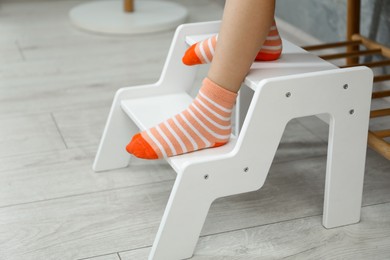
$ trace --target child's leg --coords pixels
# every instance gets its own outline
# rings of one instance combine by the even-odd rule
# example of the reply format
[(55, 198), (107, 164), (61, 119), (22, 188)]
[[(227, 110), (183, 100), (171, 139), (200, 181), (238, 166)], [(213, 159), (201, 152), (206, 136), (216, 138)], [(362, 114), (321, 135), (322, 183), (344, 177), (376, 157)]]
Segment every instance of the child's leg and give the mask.
[[(218, 34), (209, 38), (194, 44), (188, 48), (183, 57), (182, 60), (184, 64), (189, 66), (194, 65), (202, 64), (211, 63), (217, 46)], [(276, 60), (280, 57), (282, 50), (282, 43), (275, 21), (274, 21), (269, 31), (265, 41), (261, 47), (254, 61), (269, 61)]]
[(218, 47), (215, 51), (215, 55), (208, 74), (209, 78), (221, 86), (233, 92), (238, 92), (242, 82), (249, 70), (260, 48), (265, 40), (273, 21), (275, 1), (269, 0), (265, 1), (253, 0), (237, 1), (239, 0), (227, 0), (224, 11), (220, 32), (218, 38)]
[(225, 8), (219, 36), (218, 49), (216, 49), (215, 56), (208, 74), (198, 95), (188, 109), (152, 128), (135, 135), (127, 147), (127, 151), (137, 157), (148, 159), (154, 159), (172, 156), (205, 148), (220, 146), (228, 141), (231, 132), (230, 119), (231, 111), (235, 102), (236, 96), (241, 84), (267, 35), (274, 15), (274, 0), (261, 1), (257, 0), (227, 0)]

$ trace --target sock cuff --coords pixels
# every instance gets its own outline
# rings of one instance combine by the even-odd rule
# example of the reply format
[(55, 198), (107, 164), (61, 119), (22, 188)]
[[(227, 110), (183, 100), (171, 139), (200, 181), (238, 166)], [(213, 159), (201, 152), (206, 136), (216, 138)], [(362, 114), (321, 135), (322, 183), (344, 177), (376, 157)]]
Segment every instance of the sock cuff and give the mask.
[(203, 81), (203, 85), (200, 90), (200, 91), (214, 101), (227, 108), (232, 108), (235, 103), (238, 94), (234, 92), (228, 90), (220, 86), (206, 77)]

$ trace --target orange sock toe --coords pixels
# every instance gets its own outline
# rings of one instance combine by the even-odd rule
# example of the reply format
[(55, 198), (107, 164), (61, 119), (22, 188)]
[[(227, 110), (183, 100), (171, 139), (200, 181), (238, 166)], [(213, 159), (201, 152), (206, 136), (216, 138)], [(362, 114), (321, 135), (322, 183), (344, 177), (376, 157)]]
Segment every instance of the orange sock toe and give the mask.
[(157, 154), (150, 145), (142, 136), (139, 132), (132, 138), (131, 142), (127, 145), (126, 150), (131, 154), (139, 158), (146, 159), (158, 159), (158, 155)]
[(255, 60), (256, 61), (273, 61), (279, 59), (279, 58), (281, 55), (281, 51), (276, 53), (271, 53), (259, 52), (256, 57)]
[(186, 65), (190, 65), (188, 66), (200, 64), (202, 63), (198, 56), (197, 55), (195, 51), (196, 44), (194, 44), (188, 49), (182, 59), (182, 62)]

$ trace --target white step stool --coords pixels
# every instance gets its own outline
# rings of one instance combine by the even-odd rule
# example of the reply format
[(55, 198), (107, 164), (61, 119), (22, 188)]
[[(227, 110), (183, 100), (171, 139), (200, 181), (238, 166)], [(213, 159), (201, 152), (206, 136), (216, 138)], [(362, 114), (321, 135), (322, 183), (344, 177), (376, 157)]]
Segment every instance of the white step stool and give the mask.
[[(341, 70), (285, 40), (282, 58), (276, 61), (254, 63), (244, 83), (248, 87), (242, 87), (237, 104), (237, 129), (240, 133), (224, 146), (169, 158), (166, 160), (178, 174), (164, 213), (149, 259), (160, 260), (171, 260), (188, 258), (192, 255), (211, 203), (217, 198), (257, 190), (263, 185), (286, 125), (291, 119), (312, 115), (330, 115), (330, 125), (324, 206), (323, 224), (327, 229), (359, 222), (362, 197), (368, 123), (372, 88), (372, 71), (364, 66)], [(189, 94), (198, 66), (189, 67), (182, 64), (181, 58), (189, 44), (219, 31), (220, 22), (208, 22), (182, 25), (176, 31), (160, 80), (156, 84), (122, 88), (116, 94), (96, 157), (93, 167), (94, 171), (100, 171), (126, 167), (131, 156), (125, 151), (125, 147), (135, 133), (152, 126), (180, 112), (188, 106), (192, 100)]]

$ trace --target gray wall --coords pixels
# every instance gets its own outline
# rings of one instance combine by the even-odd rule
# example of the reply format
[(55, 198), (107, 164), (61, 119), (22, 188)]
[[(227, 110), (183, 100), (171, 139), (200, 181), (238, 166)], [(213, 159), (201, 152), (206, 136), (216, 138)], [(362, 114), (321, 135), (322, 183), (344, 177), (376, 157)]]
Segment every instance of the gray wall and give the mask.
[[(324, 42), (333, 42), (345, 39), (346, 29), (346, 0), (277, 0), (276, 15), (282, 19), (288, 22)], [(384, 44), (390, 46), (390, 0), (362, 0), (361, 19), (361, 34)]]

